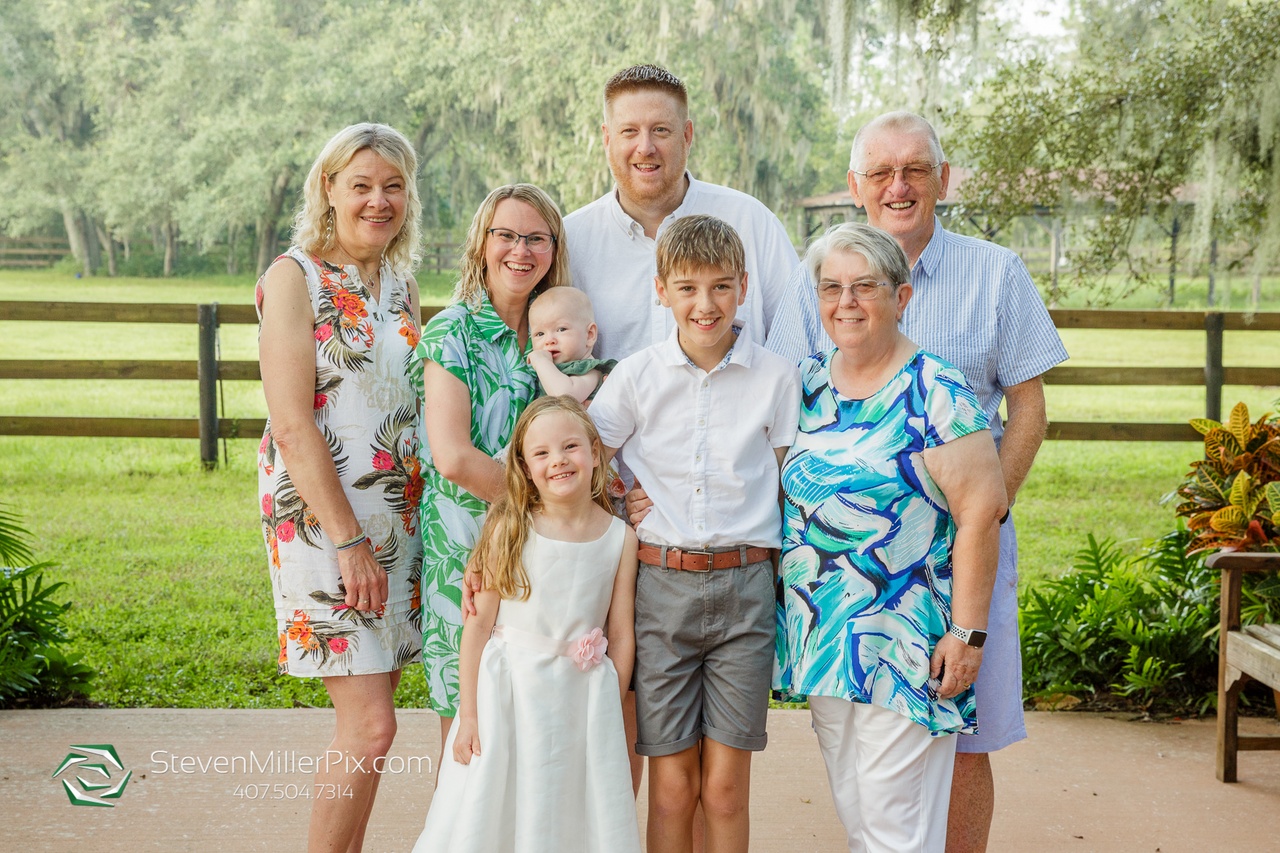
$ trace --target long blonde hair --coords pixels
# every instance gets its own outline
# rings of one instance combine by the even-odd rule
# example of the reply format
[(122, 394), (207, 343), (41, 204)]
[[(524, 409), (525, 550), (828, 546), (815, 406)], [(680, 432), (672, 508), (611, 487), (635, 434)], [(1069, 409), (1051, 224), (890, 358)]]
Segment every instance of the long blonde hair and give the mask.
[(597, 431), (582, 405), (570, 396), (549, 396), (536, 399), (518, 419), (511, 440), (505, 470), (505, 491), (489, 509), (476, 547), (470, 557), (467, 570), (481, 573), (485, 588), (496, 590), (502, 599), (528, 600), (530, 592), (529, 579), (523, 563), (523, 552), (532, 523), (532, 513), (541, 506), (541, 498), (532, 481), (524, 460), (524, 440), (531, 423), (543, 414), (561, 412), (570, 415), (583, 427), (593, 452), (594, 464), (591, 480), (592, 501), (612, 515), (612, 508), (607, 491), (609, 480), (608, 469), (603, 460), (603, 450)]

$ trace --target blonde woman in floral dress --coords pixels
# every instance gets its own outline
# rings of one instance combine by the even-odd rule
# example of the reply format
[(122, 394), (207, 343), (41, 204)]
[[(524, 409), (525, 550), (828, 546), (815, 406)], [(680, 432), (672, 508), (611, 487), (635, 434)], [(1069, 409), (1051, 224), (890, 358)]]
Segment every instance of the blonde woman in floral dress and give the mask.
[(423, 656), (431, 704), (441, 718), (442, 743), (458, 709), (458, 667), (462, 624), (461, 589), (464, 568), (480, 531), (487, 505), (503, 492), (504, 470), (494, 456), (507, 447), (518, 418), (537, 392), (536, 374), (527, 361), (529, 346), (528, 305), (533, 296), (547, 288), (569, 284), (568, 262), (560, 213), (554, 203), (539, 187), (516, 183), (491, 191), (476, 213), (469, 230), (453, 304), (431, 319), (417, 348), (424, 390), (423, 430), (424, 494), (421, 517), (424, 542), (423, 571)]
[(336, 731), (314, 780), (308, 851), (355, 851), (361, 849), (379, 778), (372, 767), (390, 748), (396, 729), (393, 695), (404, 667), (419, 659), (421, 644), (419, 598), (421, 547), (416, 514), (422, 490), (418, 452), (419, 400), (407, 369), (419, 335), (418, 291), (410, 272), (419, 238), (420, 204), (415, 187), (416, 155), (405, 137), (385, 125), (360, 124), (341, 130), (324, 148), (306, 179), (304, 204), (295, 221), (292, 247), (261, 277), (256, 296), (260, 320), (260, 364), (269, 418), (259, 455), (259, 498), (278, 623), (280, 671), (297, 677), (321, 677), (336, 710)]

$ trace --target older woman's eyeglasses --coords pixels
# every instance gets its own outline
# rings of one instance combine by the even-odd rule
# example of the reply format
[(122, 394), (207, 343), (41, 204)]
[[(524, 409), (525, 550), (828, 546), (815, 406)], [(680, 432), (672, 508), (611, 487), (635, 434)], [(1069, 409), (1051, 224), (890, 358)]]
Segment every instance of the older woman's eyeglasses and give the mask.
[(862, 177), (873, 184), (883, 184), (891, 182), (899, 171), (903, 174), (904, 179), (909, 183), (919, 183), (929, 178), (944, 161), (938, 163), (916, 162), (897, 167), (885, 165), (873, 167), (863, 171), (853, 170), (854, 174)]
[(821, 301), (828, 302), (839, 302), (846, 290), (852, 293), (856, 300), (867, 300), (877, 298), (881, 288), (890, 286), (890, 283), (877, 281), (870, 279), (864, 279), (844, 284), (834, 281), (820, 281), (816, 287), (817, 294)]
[(522, 239), (531, 253), (545, 254), (553, 250), (557, 240), (553, 235), (542, 233), (537, 233), (526, 235), (502, 228), (490, 228), (486, 230), (504, 249), (513, 249)]

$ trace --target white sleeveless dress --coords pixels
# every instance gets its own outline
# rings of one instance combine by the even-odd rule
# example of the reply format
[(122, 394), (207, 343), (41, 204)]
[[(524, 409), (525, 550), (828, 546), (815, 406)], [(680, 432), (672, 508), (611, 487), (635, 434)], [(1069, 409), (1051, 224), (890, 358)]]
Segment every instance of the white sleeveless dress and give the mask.
[(548, 539), (532, 531), (523, 555), (532, 593), (527, 601), (502, 600), (495, 629), (482, 654), (477, 689), (477, 711), (481, 754), (464, 767), (451, 758), (457, 726), (452, 728), (440, 763), (438, 784), (423, 831), (413, 849), (415, 853), (638, 853), (640, 848), (616, 672), (608, 657), (583, 672), (572, 653), (582, 639), (605, 624), (626, 527), (616, 517), (602, 538), (584, 544)]

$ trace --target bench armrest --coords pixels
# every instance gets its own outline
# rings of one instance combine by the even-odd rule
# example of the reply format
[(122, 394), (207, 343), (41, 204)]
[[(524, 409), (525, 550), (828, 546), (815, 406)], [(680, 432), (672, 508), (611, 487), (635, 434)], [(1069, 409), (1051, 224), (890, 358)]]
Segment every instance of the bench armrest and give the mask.
[(1280, 571), (1280, 553), (1268, 552), (1216, 552), (1205, 560), (1207, 567), (1220, 569), (1222, 573), (1220, 597), (1220, 622), (1219, 649), (1222, 660), (1226, 658), (1227, 633), (1241, 627), (1240, 602), (1243, 576), (1244, 572)]
[(1269, 571), (1280, 571), (1280, 553), (1270, 552), (1220, 552), (1209, 555), (1205, 562), (1208, 567), (1224, 570), (1235, 570), (1248, 572)]

